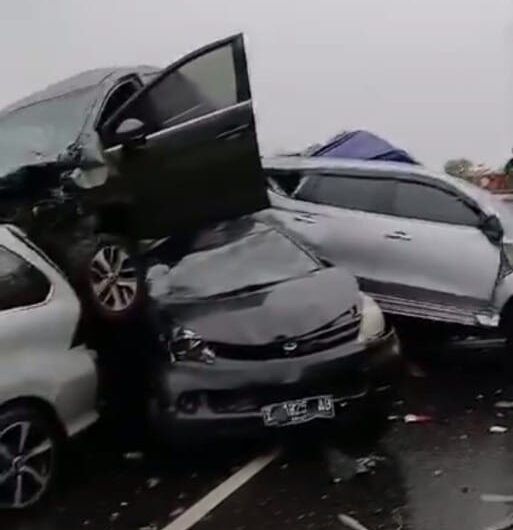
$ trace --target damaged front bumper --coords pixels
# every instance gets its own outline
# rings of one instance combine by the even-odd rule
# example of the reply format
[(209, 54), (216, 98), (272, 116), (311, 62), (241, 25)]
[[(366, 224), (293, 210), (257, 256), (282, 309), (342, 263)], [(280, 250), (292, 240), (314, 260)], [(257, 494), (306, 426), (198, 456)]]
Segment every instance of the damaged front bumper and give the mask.
[(392, 388), (400, 373), (400, 351), (399, 342), (394, 331), (389, 329), (386, 334), (366, 345), (354, 341), (338, 347), (302, 357), (278, 359), (263, 361), (247, 361), (217, 358), (214, 364), (209, 365), (193, 362), (181, 362), (160, 367), (153, 379), (154, 389), (149, 411), (152, 428), (160, 438), (177, 441), (228, 435), (255, 435), (265, 429), (262, 408), (272, 404), (318, 396), (332, 396), (335, 409), (335, 417), (346, 420), (353, 414), (361, 413), (361, 404), (379, 394), (382, 405), (382, 394)]

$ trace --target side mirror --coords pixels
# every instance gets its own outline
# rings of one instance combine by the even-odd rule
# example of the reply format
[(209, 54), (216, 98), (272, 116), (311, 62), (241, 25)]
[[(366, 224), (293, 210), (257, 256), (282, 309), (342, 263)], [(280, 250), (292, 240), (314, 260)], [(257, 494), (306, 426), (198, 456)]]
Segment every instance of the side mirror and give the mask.
[(119, 124), (115, 132), (116, 138), (122, 143), (131, 143), (139, 140), (144, 139), (144, 134), (146, 127), (144, 123), (140, 120), (136, 118), (127, 118)]
[(484, 218), (481, 223), (480, 226), (481, 231), (484, 233), (491, 242), (496, 244), (501, 242), (504, 232), (500, 219), (495, 215), (489, 215)]

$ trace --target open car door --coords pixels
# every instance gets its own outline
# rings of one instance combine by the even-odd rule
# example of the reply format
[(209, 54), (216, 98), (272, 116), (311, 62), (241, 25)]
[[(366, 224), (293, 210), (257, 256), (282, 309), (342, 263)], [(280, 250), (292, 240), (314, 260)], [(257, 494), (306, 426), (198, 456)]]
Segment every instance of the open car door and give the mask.
[(174, 233), (195, 228), (209, 222), (236, 217), (268, 207), (266, 186), (260, 162), (243, 39), (241, 34), (208, 45), (188, 55), (171, 65), (123, 105), (99, 130), (106, 159), (127, 187), (133, 202), (131, 221), (132, 235), (140, 239), (165, 237)]

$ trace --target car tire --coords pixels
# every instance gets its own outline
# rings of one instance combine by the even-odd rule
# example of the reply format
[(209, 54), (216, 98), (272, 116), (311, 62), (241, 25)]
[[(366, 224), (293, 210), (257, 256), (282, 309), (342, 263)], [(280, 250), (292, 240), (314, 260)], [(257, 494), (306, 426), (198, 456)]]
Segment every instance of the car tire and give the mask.
[(73, 245), (67, 268), (72, 283), (76, 289), (86, 312), (87, 317), (108, 322), (125, 322), (139, 314), (145, 299), (145, 289), (143, 268), (135, 257), (135, 250), (121, 237), (108, 234), (96, 234), (78, 241)]
[(18, 510), (31, 508), (41, 503), (50, 495), (56, 484), (59, 466), (61, 458), (63, 437), (56, 425), (48, 416), (37, 408), (15, 405), (0, 412), (0, 508)]

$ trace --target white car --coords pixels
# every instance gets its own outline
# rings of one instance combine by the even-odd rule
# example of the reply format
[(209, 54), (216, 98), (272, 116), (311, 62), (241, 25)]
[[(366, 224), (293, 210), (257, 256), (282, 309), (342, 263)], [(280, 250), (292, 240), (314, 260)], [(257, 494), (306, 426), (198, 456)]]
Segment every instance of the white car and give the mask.
[(81, 311), (79, 300), (59, 269), (16, 228), (0, 224), (0, 507), (17, 509), (29, 507), (40, 501), (52, 488), (63, 442), (96, 422), (97, 375), (94, 354), (83, 346), (74, 344)]

